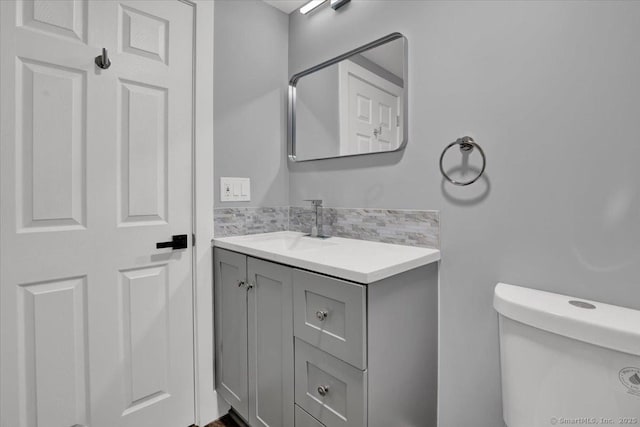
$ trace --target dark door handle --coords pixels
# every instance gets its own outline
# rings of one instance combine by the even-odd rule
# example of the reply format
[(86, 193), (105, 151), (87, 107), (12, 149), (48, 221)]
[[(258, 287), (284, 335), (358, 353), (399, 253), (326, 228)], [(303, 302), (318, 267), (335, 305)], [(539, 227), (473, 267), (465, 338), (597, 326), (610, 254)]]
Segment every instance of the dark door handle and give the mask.
[(156, 249), (165, 248), (171, 248), (175, 250), (178, 249), (183, 249), (187, 248), (187, 237), (186, 233), (181, 235), (173, 235), (171, 241), (164, 242), (160, 242), (156, 243)]

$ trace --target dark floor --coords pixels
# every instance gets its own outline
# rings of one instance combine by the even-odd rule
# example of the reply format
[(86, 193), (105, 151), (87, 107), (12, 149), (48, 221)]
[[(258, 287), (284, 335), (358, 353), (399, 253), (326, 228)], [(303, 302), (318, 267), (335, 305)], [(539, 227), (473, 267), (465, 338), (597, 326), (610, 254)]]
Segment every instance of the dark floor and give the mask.
[(221, 418), (206, 426), (204, 427), (243, 427), (237, 423), (232, 419), (230, 415), (227, 414)]

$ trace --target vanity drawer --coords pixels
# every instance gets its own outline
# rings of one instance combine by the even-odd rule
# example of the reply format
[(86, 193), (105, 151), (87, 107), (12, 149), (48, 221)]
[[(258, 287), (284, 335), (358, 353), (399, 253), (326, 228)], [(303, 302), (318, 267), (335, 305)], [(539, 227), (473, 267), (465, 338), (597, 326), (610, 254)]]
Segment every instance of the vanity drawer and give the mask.
[(294, 270), (293, 279), (294, 301), (294, 335), (311, 344), (335, 356), (360, 369), (366, 369), (366, 288), (360, 285), (300, 270)]
[(312, 346), (301, 340), (295, 338), (295, 403), (327, 427), (366, 427), (366, 390), (367, 372), (358, 369), (340, 360), (335, 357)]
[(297, 405), (295, 405), (295, 427), (326, 427), (318, 421)]

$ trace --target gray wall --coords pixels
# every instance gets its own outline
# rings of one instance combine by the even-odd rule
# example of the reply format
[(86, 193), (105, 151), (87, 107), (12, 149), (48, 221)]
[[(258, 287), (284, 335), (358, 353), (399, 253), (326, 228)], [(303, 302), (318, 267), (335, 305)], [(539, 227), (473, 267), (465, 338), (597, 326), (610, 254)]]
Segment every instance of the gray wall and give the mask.
[[(214, 146), (215, 207), (244, 206), (288, 206), (288, 178), (286, 154), (286, 99), (288, 79), (288, 19), (287, 15), (259, 0), (215, 0), (215, 44), (214, 48), (215, 72)], [(252, 202), (220, 203), (220, 187), (219, 180), (220, 176), (251, 177)]]
[[(353, 1), (337, 13), (328, 8), (306, 16), (290, 14), (289, 58), (291, 74), (396, 30), (405, 34), (409, 41), (409, 141), (405, 152), (290, 165), (290, 203), (300, 205), (303, 199), (322, 198), (328, 206), (441, 209), (442, 233), (440, 367), (440, 427), (496, 427), (502, 425), (497, 320), (492, 304), (493, 285), (500, 281), (574, 295), (640, 309), (640, 56), (637, 43), (640, 38), (640, 2), (431, 2), (395, 1)], [(488, 158), (486, 178), (464, 189), (444, 183), (437, 167), (439, 154), (446, 144), (468, 133), (484, 147)], [(458, 151), (450, 152), (450, 166), (461, 159)]]

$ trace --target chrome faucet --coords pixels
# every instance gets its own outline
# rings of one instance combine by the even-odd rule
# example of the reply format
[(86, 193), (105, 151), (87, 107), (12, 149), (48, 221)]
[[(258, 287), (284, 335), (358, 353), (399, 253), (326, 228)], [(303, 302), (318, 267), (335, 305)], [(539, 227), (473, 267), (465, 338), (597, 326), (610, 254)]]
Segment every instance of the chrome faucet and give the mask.
[(322, 229), (322, 221), (321, 212), (319, 213), (319, 209), (321, 209), (323, 201), (319, 199), (311, 199), (307, 200), (304, 200), (312, 203), (312, 205), (315, 209), (315, 225), (313, 226), (309, 235), (313, 237), (325, 238), (329, 236), (323, 236), (322, 231), (318, 231)]

